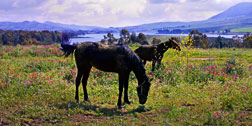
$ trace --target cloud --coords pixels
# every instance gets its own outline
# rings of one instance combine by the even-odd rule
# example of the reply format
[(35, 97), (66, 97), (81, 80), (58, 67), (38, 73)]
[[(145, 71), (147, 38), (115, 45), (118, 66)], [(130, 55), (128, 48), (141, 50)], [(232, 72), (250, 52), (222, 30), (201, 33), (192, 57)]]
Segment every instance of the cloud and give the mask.
[(33, 8), (39, 6), (44, 3), (48, 1), (49, 0), (2, 0), (0, 6), (0, 10), (11, 11), (20, 9), (24, 9), (28, 7), (29, 8)]
[(125, 20), (132, 20), (136, 18), (140, 18), (141, 14), (145, 8), (146, 0), (136, 0), (138, 1), (132, 0), (131, 1), (125, 0), (91, 0), (74, 0), (70, 1), (64, 0), (59, 1), (55, 0), (53, 0), (44, 5), (38, 8), (42, 11), (44, 10), (48, 10), (47, 11), (44, 15), (46, 17), (51, 20), (56, 20), (54, 21), (61, 20), (65, 22), (65, 23), (69, 23), (74, 22), (78, 24), (96, 25), (103, 26), (108, 26), (111, 22), (114, 26), (118, 26), (123, 22), (125, 22)]
[(180, 1), (177, 0), (147, 0), (151, 3), (157, 4), (166, 3), (176, 3)]
[(125, 26), (156, 22), (165, 21), (190, 21), (203, 20), (208, 18), (223, 11), (232, 6), (240, 2), (252, 2), (252, 0), (185, 0), (1, 0), (0, 9), (0, 21), (23, 21), (27, 20), (32, 21), (34, 20), (42, 22), (47, 21), (52, 21), (62, 23), (83, 25), (110, 26)]
[(170, 3), (181, 3), (194, 2), (203, 2), (208, 0), (147, 0), (151, 3), (156, 4)]

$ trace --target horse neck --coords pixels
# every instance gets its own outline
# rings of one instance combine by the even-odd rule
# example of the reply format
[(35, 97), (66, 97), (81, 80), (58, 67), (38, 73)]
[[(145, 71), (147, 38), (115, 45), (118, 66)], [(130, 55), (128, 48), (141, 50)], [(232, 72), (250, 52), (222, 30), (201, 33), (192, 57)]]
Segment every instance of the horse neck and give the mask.
[(171, 48), (172, 47), (170, 41), (166, 42), (165, 42), (158, 45), (159, 50), (162, 52), (165, 52), (169, 49), (167, 48)]
[(140, 84), (142, 84), (147, 78), (148, 80), (146, 73), (145, 74), (145, 69), (142, 63), (140, 61), (138, 64), (134, 64), (133, 71), (139, 83)]

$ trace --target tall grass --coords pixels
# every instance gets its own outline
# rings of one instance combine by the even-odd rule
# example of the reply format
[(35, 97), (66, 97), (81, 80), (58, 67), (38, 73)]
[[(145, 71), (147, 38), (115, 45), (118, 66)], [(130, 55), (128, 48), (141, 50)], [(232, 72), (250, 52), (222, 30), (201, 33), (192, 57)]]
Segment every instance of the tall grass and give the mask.
[[(87, 102), (75, 103), (74, 97), (75, 89), (74, 83), (77, 70), (75, 66), (74, 59), (62, 57), (62, 52), (58, 49), (58, 45), (46, 46), (3, 46), (0, 50), (0, 125), (68, 125), (172, 125), (252, 125), (252, 83), (252, 69), (251, 50), (247, 49), (209, 49), (205, 50), (192, 48), (186, 39), (181, 42), (182, 51), (168, 50), (164, 55), (161, 68), (151, 73), (151, 63), (147, 63), (146, 67), (148, 76), (155, 78), (153, 79), (147, 103), (144, 106), (139, 104), (136, 90), (137, 84), (137, 80), (133, 73), (130, 74), (129, 89), (129, 98), (133, 103), (130, 105), (125, 104), (122, 110), (117, 109), (116, 105), (118, 96), (118, 75), (114, 73), (105, 73), (92, 67), (88, 82), (88, 92), (91, 103)], [(83, 92), (81, 89), (80, 95), (83, 99)], [(138, 47), (135, 45), (130, 46), (134, 49)], [(211, 59), (208, 57), (215, 57)]]

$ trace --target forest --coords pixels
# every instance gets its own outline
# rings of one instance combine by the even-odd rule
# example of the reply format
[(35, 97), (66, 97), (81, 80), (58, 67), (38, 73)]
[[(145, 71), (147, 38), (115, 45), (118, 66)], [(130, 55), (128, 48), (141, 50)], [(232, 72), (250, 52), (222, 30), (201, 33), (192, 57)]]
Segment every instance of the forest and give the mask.
[(19, 44), (24, 45), (42, 45), (47, 45), (55, 43), (58, 43), (62, 41), (62, 34), (61, 32), (53, 31), (54, 32), (48, 31), (25, 31), (21, 30), (13, 31), (9, 30), (5, 31), (4, 30), (0, 30), (0, 45), (15, 45)]
[[(0, 45), (14, 45), (14, 46), (18, 44), (23, 45), (47, 45), (57, 43), (59, 43), (63, 41), (62, 35), (65, 33), (69, 38), (77, 36), (81, 34), (86, 34), (82, 31), (73, 32), (73, 31), (68, 32), (46, 31), (24, 31), (20, 30), (14, 31), (9, 30), (5, 31), (4, 30), (0, 30)], [(207, 37), (207, 35), (197, 30), (191, 30), (188, 34), (189, 40), (193, 42), (190, 43), (196, 48), (234, 48), (232, 47), (241, 48), (252, 48), (252, 36), (249, 32), (245, 33), (243, 37), (235, 36), (234, 35), (232, 39), (225, 38), (220, 36), (216, 38), (214, 37)], [(138, 35), (134, 32), (130, 33), (127, 29), (122, 29), (120, 32), (120, 38), (115, 38), (112, 33), (108, 33), (101, 41), (101, 43), (113, 44), (117, 42), (119, 43), (128, 44), (133, 43), (138, 43), (142, 45), (154, 44), (158, 44), (162, 42), (161, 41), (158, 36), (147, 36), (142, 33), (139, 33)], [(179, 43), (179, 41), (184, 38), (177, 38)], [(147, 39), (150, 38), (152, 39)]]

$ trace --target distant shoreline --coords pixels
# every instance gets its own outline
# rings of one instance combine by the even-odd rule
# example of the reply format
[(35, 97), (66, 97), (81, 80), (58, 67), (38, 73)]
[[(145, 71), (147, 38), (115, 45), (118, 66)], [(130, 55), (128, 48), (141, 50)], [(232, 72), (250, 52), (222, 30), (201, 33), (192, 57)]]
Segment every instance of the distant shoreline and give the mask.
[(78, 36), (74, 36), (70, 38), (93, 38), (91, 37), (84, 37)]

